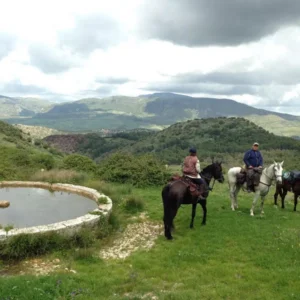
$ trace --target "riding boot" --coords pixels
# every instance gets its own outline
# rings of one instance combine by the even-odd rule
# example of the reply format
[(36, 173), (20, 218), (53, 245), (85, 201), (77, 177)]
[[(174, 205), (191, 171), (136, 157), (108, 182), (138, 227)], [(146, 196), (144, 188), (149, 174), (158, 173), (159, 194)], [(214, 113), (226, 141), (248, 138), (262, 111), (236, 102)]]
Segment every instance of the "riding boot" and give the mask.
[(198, 200), (203, 200), (207, 199), (203, 196), (205, 192), (205, 189), (204, 184), (200, 184), (199, 186), (199, 190), (198, 188), (200, 195), (198, 198)]
[(247, 175), (247, 192), (250, 193), (253, 191), (252, 182), (252, 181)]

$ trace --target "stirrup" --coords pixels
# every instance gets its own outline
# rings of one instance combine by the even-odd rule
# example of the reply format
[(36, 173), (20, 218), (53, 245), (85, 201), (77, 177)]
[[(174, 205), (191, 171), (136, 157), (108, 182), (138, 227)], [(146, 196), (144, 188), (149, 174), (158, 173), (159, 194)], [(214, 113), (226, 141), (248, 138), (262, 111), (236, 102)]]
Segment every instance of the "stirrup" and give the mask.
[(206, 198), (204, 196), (200, 195), (199, 197), (198, 195), (197, 202), (201, 200), (206, 200)]

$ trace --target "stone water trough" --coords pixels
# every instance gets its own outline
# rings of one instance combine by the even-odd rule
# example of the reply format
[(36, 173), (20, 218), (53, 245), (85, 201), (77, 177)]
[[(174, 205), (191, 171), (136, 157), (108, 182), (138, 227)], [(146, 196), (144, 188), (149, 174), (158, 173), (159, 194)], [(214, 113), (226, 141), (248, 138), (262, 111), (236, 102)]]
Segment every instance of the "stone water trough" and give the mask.
[[(2, 208), (0, 208), (0, 223), (2, 227), (0, 230), (0, 242), (4, 242), (15, 236), (22, 234), (28, 234), (45, 233), (53, 231), (70, 236), (84, 226), (88, 226), (92, 227), (96, 225), (99, 219), (109, 215), (112, 209), (112, 202), (110, 198), (94, 189), (70, 184), (52, 184), (43, 182), (15, 181), (2, 181), (0, 184), (0, 203), (2, 203)], [(100, 197), (102, 203), (97, 203)], [(8, 230), (11, 224), (13, 229)]]

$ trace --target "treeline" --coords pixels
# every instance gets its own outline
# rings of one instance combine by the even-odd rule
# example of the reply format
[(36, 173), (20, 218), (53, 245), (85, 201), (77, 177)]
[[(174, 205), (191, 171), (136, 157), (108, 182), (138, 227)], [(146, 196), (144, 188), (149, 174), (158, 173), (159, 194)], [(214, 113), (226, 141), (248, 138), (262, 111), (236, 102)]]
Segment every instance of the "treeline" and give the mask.
[(135, 154), (141, 154), (150, 153), (171, 164), (179, 164), (188, 151), (189, 147), (193, 146), (198, 149), (198, 154), (202, 160), (206, 160), (212, 157), (240, 157), (240, 155), (250, 148), (254, 141), (259, 141), (261, 151), (270, 153), (274, 153), (275, 157), (280, 153), (284, 153), (289, 157), (293, 151), (294, 160), (297, 159), (297, 154), (300, 150), (300, 141), (292, 138), (276, 136), (251, 122), (242, 118), (213, 118), (209, 119), (194, 120), (175, 124), (162, 131), (156, 132), (143, 132), (121, 133), (108, 137), (103, 138), (96, 134), (87, 134), (84, 142), (80, 144), (76, 151), (99, 161), (105, 158), (108, 154), (122, 150)]

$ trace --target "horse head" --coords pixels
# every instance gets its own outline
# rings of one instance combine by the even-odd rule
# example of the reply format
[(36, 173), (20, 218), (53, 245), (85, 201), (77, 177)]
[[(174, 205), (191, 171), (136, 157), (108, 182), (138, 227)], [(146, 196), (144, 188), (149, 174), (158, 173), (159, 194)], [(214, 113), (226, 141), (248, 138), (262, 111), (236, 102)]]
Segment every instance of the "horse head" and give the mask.
[(213, 164), (214, 167), (213, 171), (214, 169), (213, 175), (214, 179), (221, 183), (225, 182), (224, 181), (224, 177), (222, 171), (222, 160), (221, 162), (217, 161), (216, 160)]
[(283, 161), (280, 163), (278, 163), (274, 161), (273, 164), (274, 177), (275, 177), (277, 183), (281, 184), (282, 182), (283, 165), (284, 161)]
[(210, 182), (211, 178), (213, 178), (219, 182), (222, 183), (224, 182), (224, 177), (222, 171), (222, 162), (214, 161), (209, 165), (202, 170), (201, 175), (204, 178), (209, 180)]

